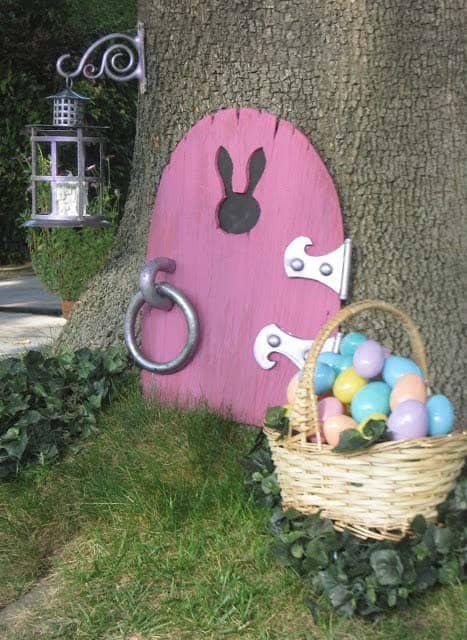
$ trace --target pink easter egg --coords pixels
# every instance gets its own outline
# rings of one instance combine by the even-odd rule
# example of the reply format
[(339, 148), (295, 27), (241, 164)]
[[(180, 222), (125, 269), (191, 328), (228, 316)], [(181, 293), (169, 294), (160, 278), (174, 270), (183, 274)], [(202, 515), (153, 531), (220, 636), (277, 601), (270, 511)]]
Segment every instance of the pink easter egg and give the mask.
[(409, 373), (399, 378), (392, 390), (390, 397), (390, 407), (392, 412), (403, 402), (407, 400), (416, 400), (422, 403), (425, 403), (427, 398), (427, 391), (425, 383), (418, 374), (413, 373)]
[(318, 407), (320, 422), (323, 423), (328, 418), (336, 415), (340, 415), (344, 414), (344, 407), (342, 403), (336, 398), (331, 396), (321, 399), (318, 403)]
[(356, 429), (358, 426), (355, 420), (348, 416), (342, 415), (335, 415), (327, 418), (325, 421), (323, 427), (324, 434), (327, 442), (331, 447), (335, 447), (338, 444), (340, 433), (349, 429)]

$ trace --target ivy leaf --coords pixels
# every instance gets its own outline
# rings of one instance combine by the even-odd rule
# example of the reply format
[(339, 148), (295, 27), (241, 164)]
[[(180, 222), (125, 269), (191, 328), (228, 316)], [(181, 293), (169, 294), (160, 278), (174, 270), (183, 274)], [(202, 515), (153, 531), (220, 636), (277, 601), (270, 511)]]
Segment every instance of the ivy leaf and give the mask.
[(281, 434), (285, 434), (287, 432), (289, 423), (288, 419), (286, 416), (286, 408), (282, 406), (276, 406), (274, 407), (269, 407), (266, 412), (266, 415), (264, 421), (265, 426), (281, 432)]
[(348, 588), (343, 585), (339, 584), (331, 590), (328, 594), (332, 604), (338, 613), (348, 616), (352, 615), (355, 609), (355, 601), (352, 593)]
[(302, 545), (302, 544), (298, 543), (294, 543), (291, 547), (291, 553), (293, 557), (299, 559), (303, 557), (304, 553), (304, 549)]
[(279, 494), (280, 490), (275, 474), (272, 474), (262, 479), (261, 484), (261, 488), (265, 494), (271, 494), (275, 495)]
[(387, 429), (386, 423), (381, 420), (370, 420), (363, 429), (348, 429), (340, 433), (338, 445), (331, 450), (337, 453), (347, 453), (367, 448), (384, 439)]
[(446, 563), (442, 565), (438, 571), (438, 579), (441, 584), (446, 585), (455, 584), (461, 577), (462, 572), (461, 564), (457, 558), (450, 558)]
[(434, 543), (438, 552), (444, 555), (449, 553), (453, 547), (454, 541), (453, 535), (450, 529), (446, 528), (436, 528), (434, 532)]
[(324, 546), (319, 540), (312, 540), (306, 545), (305, 550), (305, 554), (310, 561), (307, 565), (309, 567), (315, 567), (315, 569), (322, 569), (326, 567), (329, 563), (328, 555)]
[(386, 586), (396, 586), (400, 584), (404, 569), (398, 553), (396, 551), (389, 549), (381, 549), (383, 550), (374, 551), (370, 557), (370, 563), (373, 570), (379, 583), (380, 584)]
[(421, 573), (417, 576), (416, 587), (417, 591), (424, 591), (430, 588), (436, 584), (438, 576), (437, 570), (434, 567), (430, 566), (423, 569)]
[(427, 525), (426, 521), (424, 517), (420, 515), (417, 515), (412, 522), (410, 526), (411, 530), (415, 535), (420, 537), (425, 533), (427, 526)]
[(395, 589), (391, 589), (387, 594), (387, 598), (388, 606), (392, 608), (396, 606), (397, 602), (397, 592)]

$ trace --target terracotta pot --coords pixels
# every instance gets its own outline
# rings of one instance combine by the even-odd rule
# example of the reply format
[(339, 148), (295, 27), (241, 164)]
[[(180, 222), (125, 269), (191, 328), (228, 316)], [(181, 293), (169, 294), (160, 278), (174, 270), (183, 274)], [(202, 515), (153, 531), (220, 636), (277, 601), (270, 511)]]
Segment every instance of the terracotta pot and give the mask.
[(73, 308), (75, 304), (75, 301), (69, 300), (62, 300), (61, 303), (62, 316), (67, 320), (68, 320), (72, 312)]

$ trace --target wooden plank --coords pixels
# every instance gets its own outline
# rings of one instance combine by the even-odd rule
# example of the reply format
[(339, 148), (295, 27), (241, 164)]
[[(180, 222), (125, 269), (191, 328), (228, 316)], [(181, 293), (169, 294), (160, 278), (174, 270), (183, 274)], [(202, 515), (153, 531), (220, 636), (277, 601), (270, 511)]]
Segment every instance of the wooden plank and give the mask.
[[(163, 173), (155, 204), (148, 243), (147, 259), (165, 255), (176, 260), (177, 268), (175, 274), (160, 274), (158, 279), (168, 281), (181, 290), (194, 303), (200, 318), (202, 337), (197, 355), (185, 369), (173, 375), (157, 376), (144, 372), (143, 381), (147, 393), (154, 384), (163, 398), (189, 405), (204, 399), (212, 407), (247, 423), (260, 425), (267, 405), (284, 403), (287, 383), (297, 369), (290, 361), (280, 356), (274, 369), (265, 371), (255, 362), (252, 345), (260, 329), (272, 322), (299, 338), (313, 338), (320, 327), (340, 306), (338, 295), (323, 285), (313, 281), (287, 278), (283, 265), (284, 249), (295, 237), (305, 235), (313, 239), (310, 255), (321, 255), (337, 248), (343, 241), (342, 219), (335, 187), (323, 163), (306, 137), (291, 125), (270, 113), (245, 108), (223, 110), (200, 120), (179, 143)], [(218, 160), (221, 147), (226, 149), (233, 163), (232, 191), (244, 193), (249, 183), (249, 162), (256, 150), (264, 149), (265, 166), (252, 195), (259, 205), (260, 213), (256, 224), (247, 233), (228, 233), (220, 227), (218, 211), (226, 196), (224, 182), (219, 171)], [(173, 358), (183, 346), (186, 332), (183, 316), (178, 308), (168, 312), (153, 309), (143, 313), (142, 344), (146, 355), (161, 362)]]

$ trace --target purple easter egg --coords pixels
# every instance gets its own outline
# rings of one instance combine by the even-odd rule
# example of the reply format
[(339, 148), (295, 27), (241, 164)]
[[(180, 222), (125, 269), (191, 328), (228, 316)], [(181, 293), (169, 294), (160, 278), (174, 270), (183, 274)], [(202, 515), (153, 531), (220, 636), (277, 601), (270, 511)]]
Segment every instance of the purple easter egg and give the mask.
[(358, 374), (365, 378), (370, 379), (380, 374), (383, 368), (385, 357), (383, 347), (377, 342), (373, 340), (366, 340), (358, 346), (353, 356), (353, 367)]
[(390, 415), (387, 422), (388, 434), (391, 440), (403, 440), (424, 437), (428, 435), (428, 414), (426, 405), (417, 400), (406, 400), (397, 406)]

